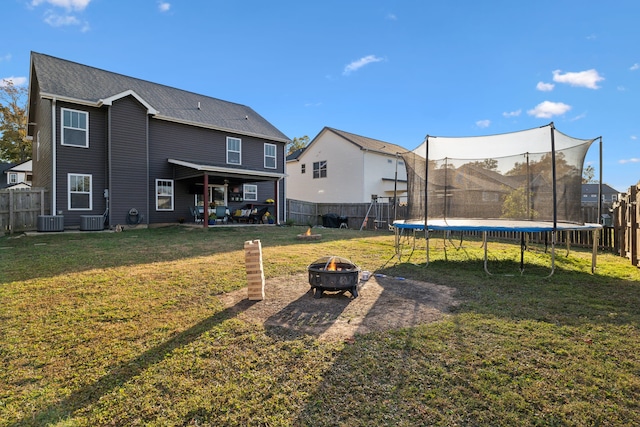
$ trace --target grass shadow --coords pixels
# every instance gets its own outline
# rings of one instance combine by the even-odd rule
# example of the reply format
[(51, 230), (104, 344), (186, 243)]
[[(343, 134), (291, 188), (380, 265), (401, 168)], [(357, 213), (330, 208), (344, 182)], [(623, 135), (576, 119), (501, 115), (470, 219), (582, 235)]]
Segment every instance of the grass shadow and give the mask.
[(95, 403), (102, 397), (120, 387), (152, 366), (163, 361), (175, 350), (188, 345), (195, 341), (205, 333), (226, 320), (232, 318), (243, 309), (248, 309), (254, 302), (245, 300), (236, 306), (230, 307), (203, 320), (161, 344), (146, 351), (135, 358), (111, 367), (109, 372), (93, 383), (76, 390), (63, 400), (56, 402), (32, 415), (28, 419), (23, 419), (8, 426), (15, 427), (26, 425), (47, 425), (53, 421), (61, 420), (72, 416), (74, 412)]

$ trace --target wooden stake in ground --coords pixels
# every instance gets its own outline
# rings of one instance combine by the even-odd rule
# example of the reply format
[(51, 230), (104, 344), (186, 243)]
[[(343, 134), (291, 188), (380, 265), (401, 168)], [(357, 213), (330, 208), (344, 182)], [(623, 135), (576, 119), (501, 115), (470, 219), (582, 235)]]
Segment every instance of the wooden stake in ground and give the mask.
[(265, 298), (264, 287), (265, 283), (262, 258), (261, 241), (259, 240), (254, 240), (252, 241), (245, 241), (244, 245), (245, 253), (245, 261), (247, 278), (248, 300), (262, 300)]

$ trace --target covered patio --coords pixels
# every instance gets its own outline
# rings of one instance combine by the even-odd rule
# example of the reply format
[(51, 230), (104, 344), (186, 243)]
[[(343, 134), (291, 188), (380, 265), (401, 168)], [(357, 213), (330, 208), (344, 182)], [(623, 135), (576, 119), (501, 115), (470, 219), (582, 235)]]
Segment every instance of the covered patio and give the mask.
[[(287, 174), (271, 171), (260, 171), (237, 167), (221, 166), (207, 162), (177, 159), (168, 159), (169, 163), (173, 165), (174, 175), (177, 184), (176, 197), (176, 205), (184, 204), (186, 209), (195, 208), (200, 216), (203, 228), (209, 227), (208, 217), (210, 213), (218, 211), (223, 207), (226, 211), (225, 223), (242, 222), (250, 223), (250, 215), (254, 215), (259, 211), (268, 212), (276, 224), (282, 221), (284, 205), (281, 200), (282, 188), (281, 181)], [(245, 214), (250, 211), (248, 215), (234, 215), (239, 212)], [(242, 217), (247, 217), (246, 221), (242, 221)], [(194, 222), (199, 222), (196, 215)]]

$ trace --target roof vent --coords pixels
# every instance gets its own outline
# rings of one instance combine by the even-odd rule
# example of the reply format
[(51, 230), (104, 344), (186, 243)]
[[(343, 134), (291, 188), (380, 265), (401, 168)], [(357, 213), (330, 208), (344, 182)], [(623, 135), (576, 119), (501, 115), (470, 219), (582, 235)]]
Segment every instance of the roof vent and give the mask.
[(197, 105), (198, 110), (201, 110), (201, 104), (199, 101)]

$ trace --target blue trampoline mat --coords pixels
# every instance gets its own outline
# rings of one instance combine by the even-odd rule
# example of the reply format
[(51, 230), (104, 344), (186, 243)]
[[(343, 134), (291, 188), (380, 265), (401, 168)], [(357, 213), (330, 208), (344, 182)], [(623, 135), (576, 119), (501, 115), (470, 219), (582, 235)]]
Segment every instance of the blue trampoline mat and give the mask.
[[(554, 226), (553, 222), (541, 221), (532, 221), (501, 219), (428, 219), (427, 224), (429, 230), (468, 231), (504, 231), (527, 232), (539, 232), (554, 231)], [(556, 225), (556, 230), (561, 231), (585, 231), (601, 229), (602, 225), (591, 223), (580, 224), (574, 223), (558, 222)], [(402, 229), (407, 229), (424, 230), (425, 225), (424, 220), (398, 220), (393, 222), (393, 226)]]

